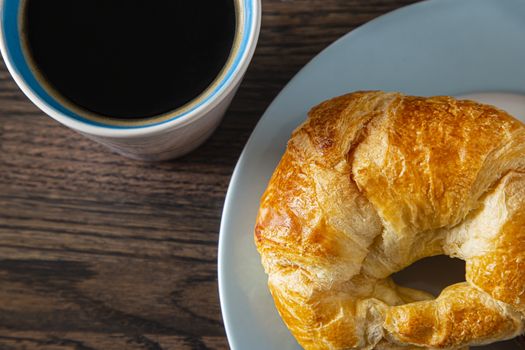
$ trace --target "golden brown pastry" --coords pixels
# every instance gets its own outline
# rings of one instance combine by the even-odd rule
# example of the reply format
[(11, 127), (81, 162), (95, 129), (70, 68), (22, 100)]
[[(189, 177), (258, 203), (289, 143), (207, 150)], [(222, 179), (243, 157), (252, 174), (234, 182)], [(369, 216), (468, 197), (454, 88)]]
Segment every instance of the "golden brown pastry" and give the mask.
[[(262, 199), (255, 230), (255, 241), (269, 279), (269, 287), (280, 315), (300, 344), (307, 350), (328, 349), (410, 349), (429, 348), (454, 349), (512, 338), (523, 332), (525, 308), (525, 126), (506, 113), (491, 106), (445, 97), (422, 98), (382, 92), (357, 92), (329, 100), (312, 109), (306, 122), (295, 131)], [(445, 254), (466, 260), (466, 282), (448, 286), (436, 299), (423, 292), (395, 285), (389, 276), (421, 258), (440, 254)]]

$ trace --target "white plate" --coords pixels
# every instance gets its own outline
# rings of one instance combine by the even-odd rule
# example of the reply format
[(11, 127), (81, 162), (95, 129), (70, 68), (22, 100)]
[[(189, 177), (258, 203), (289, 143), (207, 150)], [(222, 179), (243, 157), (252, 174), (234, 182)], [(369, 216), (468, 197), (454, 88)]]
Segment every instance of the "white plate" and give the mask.
[[(247, 143), (234, 172), (226, 199), (221, 226), (219, 246), (219, 287), (223, 317), (230, 345), (233, 350), (277, 350), (300, 349), (278, 315), (266, 285), (267, 280), (253, 242), (253, 228), (261, 196), (273, 171), (283, 152), (290, 134), (306, 117), (307, 112), (311, 107), (328, 98), (357, 90), (379, 90), (397, 91), (417, 95), (461, 95), (494, 91), (519, 94), (525, 93), (525, 0), (433, 0), (406, 7), (379, 18), (353, 31), (330, 46), (309, 63), (284, 89), (267, 110)], [(525, 117), (525, 100), (518, 95), (476, 94), (475, 98), (499, 104), (510, 111)], [(408, 284), (418, 284), (417, 274), (412, 269), (398, 277)], [(511, 349), (517, 347), (509, 342), (487, 346), (490, 349)], [(422, 263), (434, 275), (442, 264)], [(428, 288), (440, 289), (445, 280)]]

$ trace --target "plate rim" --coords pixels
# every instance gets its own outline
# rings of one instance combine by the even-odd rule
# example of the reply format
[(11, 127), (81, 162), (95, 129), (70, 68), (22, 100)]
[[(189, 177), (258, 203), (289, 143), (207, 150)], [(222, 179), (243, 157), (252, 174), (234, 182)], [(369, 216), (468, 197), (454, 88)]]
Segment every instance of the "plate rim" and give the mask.
[[(250, 134), (237, 161), (230, 179), (227, 190), (221, 215), (218, 246), (217, 266), (219, 299), (223, 323), (229, 345), (232, 350), (238, 350), (234, 334), (233, 326), (227, 306), (225, 286), (227, 282), (224, 280), (225, 256), (227, 252), (227, 248), (225, 248), (225, 237), (230, 235), (228, 227), (233, 213), (235, 185), (240, 179), (243, 168), (247, 162), (246, 158), (248, 153), (255, 147), (254, 139), (262, 123), (268, 118), (274, 106), (296, 81), (305, 74), (309, 67), (315, 63), (326, 51), (330, 50), (352, 37), (359, 34), (368, 27), (384, 20), (389, 17), (403, 12), (435, 5), (438, 4), (448, 3), (446, 6), (459, 3), (459, 0), (424, 0), (419, 2), (407, 5), (382, 14), (342, 35), (316, 54), (287, 82), (267, 107)], [(471, 2), (475, 0), (462, 0), (465, 2)]]

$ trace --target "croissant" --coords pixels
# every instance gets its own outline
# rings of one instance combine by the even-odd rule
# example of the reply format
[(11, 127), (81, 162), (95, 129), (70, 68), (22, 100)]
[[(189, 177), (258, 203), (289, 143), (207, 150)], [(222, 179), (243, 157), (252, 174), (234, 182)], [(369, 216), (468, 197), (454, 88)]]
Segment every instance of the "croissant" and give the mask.
[[(336, 349), (419, 349), (423, 348), (456, 349), (508, 339), (523, 333), (525, 316), (525, 125), (495, 107), (449, 97), (417, 97), (375, 91), (351, 93), (322, 103), (311, 110), (307, 121), (295, 130), (262, 198), (255, 228), (255, 241), (268, 277), (269, 288), (281, 317), (297, 340), (307, 350)], [(422, 258), (441, 254), (462, 259), (466, 262), (466, 281), (446, 287), (437, 298), (424, 292), (396, 285), (390, 276)]]

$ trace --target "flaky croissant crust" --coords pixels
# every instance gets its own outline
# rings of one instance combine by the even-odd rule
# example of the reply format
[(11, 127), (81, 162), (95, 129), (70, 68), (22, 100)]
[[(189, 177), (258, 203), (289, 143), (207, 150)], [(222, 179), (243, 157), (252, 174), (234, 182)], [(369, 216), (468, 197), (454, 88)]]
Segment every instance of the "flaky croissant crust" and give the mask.
[[(262, 198), (255, 230), (255, 241), (269, 279), (268, 284), (279, 313), (299, 343), (306, 349), (403, 349), (434, 348), (453, 349), (511, 338), (523, 332), (525, 305), (525, 126), (508, 114), (491, 106), (445, 97), (424, 98), (375, 91), (353, 93), (326, 101), (311, 110), (308, 120), (294, 132)], [(422, 257), (444, 254), (466, 260), (466, 281), (447, 287), (436, 299), (423, 292), (395, 285), (389, 276)]]

